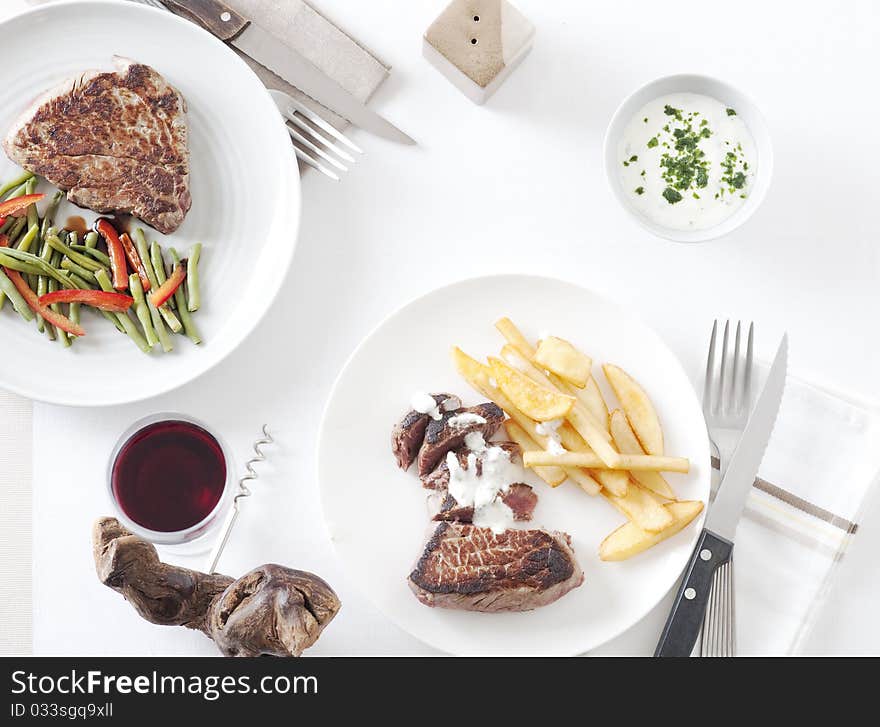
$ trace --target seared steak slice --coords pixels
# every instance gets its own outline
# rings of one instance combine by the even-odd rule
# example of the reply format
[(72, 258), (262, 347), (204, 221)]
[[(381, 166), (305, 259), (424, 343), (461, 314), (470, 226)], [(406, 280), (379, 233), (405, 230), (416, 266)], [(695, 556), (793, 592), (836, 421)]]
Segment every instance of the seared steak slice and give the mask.
[(489, 529), (466, 524), (444, 522), (438, 526), (408, 580), (409, 586), (424, 605), (446, 608), (489, 612), (504, 611), (526, 611), (551, 603), (583, 582), (583, 574), (577, 563), (567, 534), (542, 530), (521, 530), (509, 529), (497, 535)]
[[(524, 483), (512, 483), (507, 491), (501, 495), (501, 499), (513, 512), (514, 520), (521, 521), (527, 521), (532, 519), (532, 514), (537, 503), (538, 499), (531, 486)], [(440, 511), (433, 517), (433, 521), (455, 521), (468, 523), (472, 522), (474, 511), (473, 507), (465, 507), (459, 506), (455, 498), (447, 492), (440, 506)]]
[(439, 420), (430, 420), (427, 426), (423, 443), (418, 455), (418, 469), (420, 477), (429, 474), (445, 456), (447, 452), (457, 449), (463, 445), (468, 434), (478, 432), (487, 440), (496, 432), (504, 419), (504, 414), (500, 407), (492, 403), (484, 403), (471, 407), (463, 408), (453, 412), (445, 412)]
[[(449, 480), (449, 469), (445, 456), (433, 471), (422, 479), (423, 488), (437, 490), (444, 490), (448, 488)], [(512, 460), (521, 455), (521, 450), (515, 442), (503, 441), (501, 442), (489, 442), (490, 446), (500, 447), (509, 453)], [(472, 452), (466, 447), (462, 447), (454, 451), (462, 469), (468, 469), (468, 455)], [(475, 451), (477, 471), (481, 475), (482, 461), (482, 453)]]
[(2, 143), (10, 159), (66, 191), (70, 202), (96, 211), (131, 213), (163, 233), (171, 233), (179, 227), (191, 205), (187, 135), (186, 104), (180, 93), (151, 67), (114, 56), (115, 72), (91, 71), (63, 83), (40, 96), (15, 122)]
[[(411, 409), (392, 429), (392, 451), (400, 468), (406, 471), (415, 460), (422, 445), (427, 427), (432, 418), (429, 413), (424, 413)], [(461, 405), (460, 399), (453, 395), (445, 393), (431, 394), (431, 396), (439, 407), (451, 412), (457, 410)]]

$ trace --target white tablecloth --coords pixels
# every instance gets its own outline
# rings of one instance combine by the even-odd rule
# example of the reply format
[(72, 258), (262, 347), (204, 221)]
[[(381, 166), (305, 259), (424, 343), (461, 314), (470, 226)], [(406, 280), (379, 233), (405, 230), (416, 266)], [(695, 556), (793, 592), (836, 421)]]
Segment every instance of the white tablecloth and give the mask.
[[(660, 332), (698, 382), (712, 318), (720, 315), (756, 319), (759, 349), (766, 359), (784, 329), (792, 335), (792, 367), (801, 377), (875, 399), (880, 347), (875, 336), (880, 266), (874, 219), (878, 178), (880, 99), (865, 87), (865, 69), (879, 65), (880, 9), (866, 0), (835, 9), (822, 2), (772, 3), (745, 0), (734, 9), (686, 0), (675, 11), (652, 2), (622, 2), (603, 5), (519, 0), (518, 6), (538, 26), (534, 51), (485, 107), (473, 106), (419, 56), (419, 37), (445, 2), (375, 0), (368, 11), (340, 0), (320, 0), (319, 7), (384, 56), (395, 69), (374, 104), (421, 143), (405, 149), (356, 132), (366, 153), (338, 185), (312, 174), (304, 183), (303, 224), (293, 269), (280, 300), (245, 346), (207, 376), (183, 390), (144, 404), (105, 411), (69, 410), (40, 405), (35, 408), (34, 531), (34, 646), (37, 653), (213, 653), (212, 645), (197, 634), (151, 626), (138, 619), (116, 594), (96, 584), (89, 556), (89, 527), (93, 517), (110, 512), (104, 475), (108, 450), (126, 424), (151, 411), (177, 409), (202, 417), (221, 430), (242, 458), (263, 420), (274, 426), (279, 441), (221, 567), (233, 574), (270, 560), (317, 571), (338, 589), (345, 607), (313, 653), (428, 653), (424, 646), (386, 621), (349, 583), (327, 540), (318, 502), (314, 463), (316, 428), (334, 377), (356, 343), (387, 314), (412, 297), (455, 279), (488, 273), (531, 271), (575, 280), (633, 308)], [(765, 113), (773, 137), (777, 168), (768, 198), (749, 223), (726, 239), (694, 247), (661, 241), (638, 229), (616, 203), (605, 182), (602, 152), (603, 131), (616, 105), (638, 85), (664, 73), (699, 71), (724, 78), (752, 96)], [(663, 604), (601, 653), (650, 653), (665, 614)]]

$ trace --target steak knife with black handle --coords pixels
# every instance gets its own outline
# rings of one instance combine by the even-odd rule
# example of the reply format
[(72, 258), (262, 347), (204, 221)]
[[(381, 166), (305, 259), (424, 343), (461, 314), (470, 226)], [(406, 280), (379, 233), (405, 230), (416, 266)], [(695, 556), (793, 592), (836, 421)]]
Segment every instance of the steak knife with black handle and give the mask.
[(784, 335), (779, 347), (763, 390), (726, 472), (687, 567), (680, 588), (656, 649), (654, 656), (689, 656), (700, 632), (714, 574), (718, 567), (732, 560), (736, 528), (765, 452), (781, 403), (786, 377), (788, 341)]

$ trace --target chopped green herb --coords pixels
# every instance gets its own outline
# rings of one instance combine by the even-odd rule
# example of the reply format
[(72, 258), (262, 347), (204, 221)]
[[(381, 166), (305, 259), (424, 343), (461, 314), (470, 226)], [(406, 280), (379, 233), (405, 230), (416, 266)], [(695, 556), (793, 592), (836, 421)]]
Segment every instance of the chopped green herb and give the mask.
[(726, 111), (727, 115), (729, 116), (733, 116), (737, 115), (735, 110), (731, 108), (727, 108)]
[(647, 170), (643, 169), (640, 174), (640, 176), (645, 177), (646, 173), (646, 171)]
[(648, 122), (648, 117), (644, 117), (643, 122), (647, 124)]
[(631, 163), (638, 161), (638, 156), (636, 155), (632, 155), (628, 161)]
[(692, 195), (694, 199), (700, 200), (700, 197), (695, 191)]
[(636, 194), (641, 195), (643, 195), (645, 190), (644, 191), (644, 187), (640, 186), (634, 190)]
[(682, 195), (678, 191), (671, 187), (666, 187), (663, 192), (663, 196), (670, 204), (674, 204), (682, 200)]
[(665, 115), (674, 117), (676, 120), (680, 121), (683, 119), (681, 110), (673, 107), (667, 104), (664, 108), (664, 113)]
[(647, 143), (647, 147), (649, 148), (653, 148), (658, 146), (658, 140), (656, 136), (650, 139)]

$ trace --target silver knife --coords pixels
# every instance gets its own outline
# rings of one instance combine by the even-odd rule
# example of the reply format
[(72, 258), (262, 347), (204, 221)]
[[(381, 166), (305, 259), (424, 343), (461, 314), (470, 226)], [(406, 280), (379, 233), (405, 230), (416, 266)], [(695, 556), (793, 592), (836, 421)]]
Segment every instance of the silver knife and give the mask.
[(731, 561), (736, 528), (762, 460), (778, 414), (786, 381), (788, 341), (786, 334), (780, 344), (763, 390), (721, 483), (719, 490), (687, 567), (678, 593), (656, 649), (654, 656), (689, 656), (699, 634), (714, 574), (718, 567)]
[(194, 21), (220, 39), (230, 44), (332, 111), (359, 127), (381, 137), (400, 143), (415, 144), (413, 139), (358, 100), (306, 58), (257, 25), (251, 22), (219, 0), (160, 0), (171, 11)]

